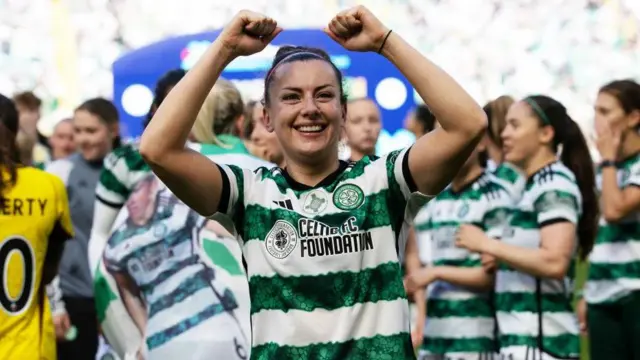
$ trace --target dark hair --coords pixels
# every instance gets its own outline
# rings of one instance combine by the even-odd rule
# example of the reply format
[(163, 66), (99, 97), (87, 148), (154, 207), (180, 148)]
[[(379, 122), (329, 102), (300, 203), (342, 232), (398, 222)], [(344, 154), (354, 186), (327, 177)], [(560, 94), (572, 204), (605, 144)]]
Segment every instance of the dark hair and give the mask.
[(26, 92), (21, 92), (14, 95), (13, 100), (16, 106), (22, 106), (30, 110), (35, 111), (39, 110), (42, 104), (41, 99), (36, 96), (32, 91), (24, 91)]
[[(19, 116), (15, 104), (8, 98), (0, 93), (0, 200), (4, 200), (4, 191), (16, 184), (17, 180), (17, 168), (20, 164), (20, 158), (18, 148), (16, 142), (16, 138), (19, 127)], [(6, 170), (9, 175), (7, 181), (2, 174)]]
[[(99, 118), (105, 125), (114, 125), (119, 123), (119, 115), (116, 107), (112, 102), (104, 98), (99, 97), (87, 100), (78, 107), (75, 111), (86, 111)], [(114, 150), (122, 145), (121, 137), (117, 134), (114, 138), (112, 146)]]
[(633, 80), (627, 79), (623, 80), (615, 80), (601, 87), (599, 92), (609, 94), (615, 97), (626, 114), (628, 114), (634, 111), (640, 111), (640, 84)]
[(435, 129), (436, 120), (435, 116), (428, 107), (428, 106), (424, 104), (420, 104), (415, 107), (414, 113), (414, 118), (421, 124), (423, 128), (425, 133), (427, 133)]
[(335, 73), (337, 81), (340, 87), (340, 98), (341, 104), (346, 104), (347, 98), (343, 85), (343, 77), (340, 71), (331, 60), (329, 55), (323, 50), (318, 48), (301, 46), (283, 46), (278, 49), (271, 66), (265, 78), (264, 88), (263, 103), (265, 106), (269, 106), (270, 102), (269, 98), (270, 86), (274, 79), (275, 71), (280, 65), (288, 63), (301, 61), (320, 60), (324, 61), (330, 64)]
[(160, 105), (164, 100), (168, 94), (169, 90), (177, 84), (185, 75), (186, 71), (182, 69), (174, 69), (167, 72), (160, 77), (157, 82), (154, 93), (154, 98), (152, 104), (146, 117), (143, 123), (143, 127), (145, 128), (151, 120), (155, 112)]
[(554, 137), (551, 149), (556, 153), (558, 148), (562, 144), (562, 151), (560, 159), (574, 174), (582, 197), (582, 214), (578, 222), (578, 250), (580, 258), (584, 260), (592, 250), (597, 229), (599, 206), (596, 190), (594, 166), (586, 140), (577, 123), (571, 118), (562, 104), (554, 99), (543, 95), (534, 95), (524, 99), (531, 109), (533, 114), (539, 121), (542, 126), (551, 126), (554, 130)]
[(487, 103), (483, 108), (488, 119), (488, 135), (492, 142), (499, 147), (502, 147), (502, 141), (501, 134), (506, 126), (506, 117), (509, 107), (515, 102), (513, 98), (509, 96), (503, 95)]

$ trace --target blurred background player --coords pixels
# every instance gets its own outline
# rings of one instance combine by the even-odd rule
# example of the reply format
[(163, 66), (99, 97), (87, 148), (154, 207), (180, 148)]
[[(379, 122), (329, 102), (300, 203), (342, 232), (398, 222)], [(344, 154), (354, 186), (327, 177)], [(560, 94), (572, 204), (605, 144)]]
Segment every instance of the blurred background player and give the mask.
[(44, 288), (56, 275), (65, 241), (72, 237), (73, 233), (67, 196), (63, 183), (55, 176), (20, 163), (15, 137), (19, 130), (17, 110), (10, 99), (0, 94), (0, 205), (0, 275), (4, 285), (0, 290), (0, 359), (56, 360), (55, 336), (49, 304)]
[(346, 144), (349, 148), (349, 160), (353, 161), (357, 161), (361, 159), (365, 156), (376, 156), (376, 145), (382, 126), (381, 114), (379, 108), (373, 100), (366, 98), (348, 100), (347, 107), (347, 114), (345, 122), (344, 129), (346, 140)]

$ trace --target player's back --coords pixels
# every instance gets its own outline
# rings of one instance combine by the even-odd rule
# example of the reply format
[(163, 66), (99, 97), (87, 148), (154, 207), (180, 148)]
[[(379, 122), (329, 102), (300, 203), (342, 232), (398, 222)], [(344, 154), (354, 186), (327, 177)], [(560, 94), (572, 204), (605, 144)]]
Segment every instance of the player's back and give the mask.
[[(64, 238), (70, 238), (72, 231), (69, 216), (67, 195), (62, 181), (53, 175), (32, 167), (18, 167), (17, 172), (17, 183), (6, 190), (0, 200), (0, 269), (3, 285), (0, 289), (0, 353), (0, 359), (55, 359), (55, 338), (48, 306), (42, 283), (45, 259), (52, 234), (65, 232)], [(55, 236), (56, 241), (60, 241), (61, 236)], [(8, 177), (5, 171), (2, 176)]]

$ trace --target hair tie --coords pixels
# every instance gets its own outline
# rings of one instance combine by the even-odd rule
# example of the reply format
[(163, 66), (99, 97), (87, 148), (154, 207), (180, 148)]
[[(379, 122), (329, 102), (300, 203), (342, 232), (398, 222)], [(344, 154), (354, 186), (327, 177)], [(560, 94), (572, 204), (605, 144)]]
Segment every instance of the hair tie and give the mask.
[(535, 100), (531, 98), (525, 98), (524, 101), (530, 105), (530, 106), (536, 114), (542, 121), (544, 125), (551, 125), (551, 123), (549, 119), (546, 115), (545, 113)]

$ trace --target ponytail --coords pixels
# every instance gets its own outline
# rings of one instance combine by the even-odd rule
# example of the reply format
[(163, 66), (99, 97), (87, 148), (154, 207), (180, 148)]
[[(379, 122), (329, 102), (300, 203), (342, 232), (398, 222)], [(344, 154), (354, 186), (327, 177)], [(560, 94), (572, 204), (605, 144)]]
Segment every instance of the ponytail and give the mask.
[(567, 115), (561, 142), (562, 146), (561, 161), (574, 173), (582, 198), (582, 214), (578, 223), (578, 240), (579, 244), (578, 251), (581, 260), (585, 260), (591, 251), (593, 247), (596, 234), (599, 212), (598, 213), (599, 205), (596, 193), (595, 175), (594, 166), (586, 140), (577, 123)]
[[(0, 94), (0, 201), (4, 200), (4, 195), (5, 191), (14, 186), (17, 181), (17, 169), (20, 165), (20, 157), (16, 141), (16, 135), (18, 131), (18, 113), (12, 101), (6, 97)], [(9, 174), (6, 177), (5, 173)]]
[(547, 96), (537, 95), (525, 98), (525, 102), (529, 104), (532, 110), (543, 126), (547, 125), (552, 127), (555, 133), (552, 146), (554, 151), (561, 150), (560, 161), (573, 172), (582, 197), (582, 214), (579, 219), (577, 227), (578, 245), (578, 254), (582, 260), (586, 259), (593, 247), (597, 230), (599, 211), (599, 205), (596, 190), (594, 165), (587, 142), (579, 126), (569, 115), (565, 107), (559, 102)]

